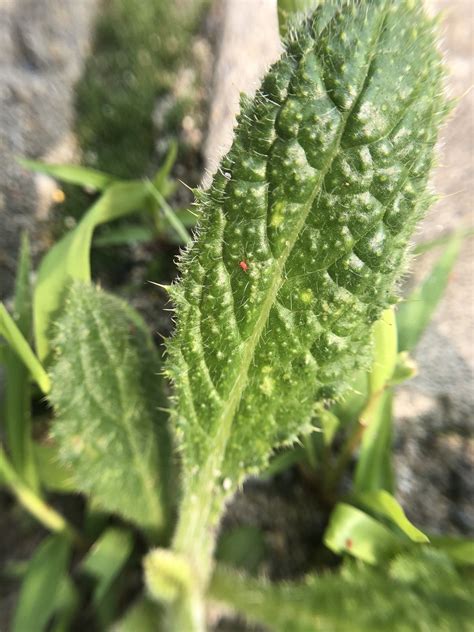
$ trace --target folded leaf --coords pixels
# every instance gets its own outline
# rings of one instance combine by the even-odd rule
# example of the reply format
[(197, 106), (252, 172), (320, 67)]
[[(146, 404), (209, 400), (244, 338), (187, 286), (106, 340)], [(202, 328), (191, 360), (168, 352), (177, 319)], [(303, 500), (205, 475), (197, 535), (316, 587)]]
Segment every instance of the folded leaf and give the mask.
[(368, 510), (386, 518), (397, 527), (414, 542), (429, 542), (429, 538), (409, 521), (400, 505), (392, 495), (382, 489), (375, 491), (367, 492), (357, 496), (355, 500)]
[(331, 514), (330, 522), (324, 536), (324, 542), (327, 547), (337, 554), (346, 553), (371, 564), (375, 564), (383, 562), (400, 552), (407, 546), (408, 540), (400, 537), (383, 524), (362, 511), (345, 503), (339, 503)]
[(57, 444), (60, 460), (70, 468), (77, 488), (88, 494), (104, 509), (115, 512), (140, 525), (152, 529), (165, 527), (168, 458), (170, 449), (163, 417), (158, 408), (162, 402), (155, 378), (160, 369), (159, 357), (145, 325), (139, 316), (125, 302), (109, 295), (94, 286), (75, 283), (67, 293), (64, 311), (57, 323), (54, 341), (55, 357), (51, 368), (52, 388), (50, 398), (56, 412), (52, 427), (52, 434)]
[(370, 328), (392, 301), (393, 286), (402, 273), (408, 240), (431, 200), (426, 190), (438, 128), (447, 108), (443, 90), (443, 72), (435, 45), (434, 24), (413, 0), (373, 0), (365, 2), (323, 2), (288, 42), (285, 54), (270, 70), (254, 100), (244, 100), (232, 148), (217, 170), (210, 192), (197, 196), (202, 215), (198, 236), (181, 261), (182, 280), (171, 292), (177, 308), (177, 329), (169, 348), (168, 370), (176, 392), (175, 433), (183, 459), (184, 500), (175, 541), (176, 550), (188, 553), (205, 576), (212, 532), (222, 508), (222, 498), (232, 492), (247, 474), (260, 471), (273, 449), (309, 429), (314, 402), (336, 398), (369, 353)]
[(144, 208), (148, 197), (148, 185), (141, 182), (119, 182), (111, 185), (83, 217), (80, 223), (48, 252), (42, 261), (39, 269), (34, 298), (35, 339), (39, 357), (43, 360), (50, 350), (50, 333), (51, 319), (62, 303), (63, 296), (67, 288), (74, 280), (87, 281), (91, 280), (90, 261), (90, 252), (93, 233), (97, 226)]

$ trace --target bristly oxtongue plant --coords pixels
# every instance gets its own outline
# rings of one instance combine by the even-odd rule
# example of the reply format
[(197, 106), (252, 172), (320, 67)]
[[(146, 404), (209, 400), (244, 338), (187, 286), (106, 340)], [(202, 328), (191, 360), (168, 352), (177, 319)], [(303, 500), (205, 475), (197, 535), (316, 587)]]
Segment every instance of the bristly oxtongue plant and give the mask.
[(177, 312), (177, 330), (168, 345), (168, 370), (175, 387), (173, 424), (182, 462), (182, 498), (172, 554), (156, 549), (145, 562), (148, 585), (153, 595), (169, 603), (169, 630), (204, 630), (203, 596), (210, 575), (216, 531), (226, 501), (248, 475), (260, 472), (274, 449), (310, 429), (314, 405), (337, 397), (369, 352), (371, 327), (393, 300), (394, 285), (404, 270), (408, 240), (432, 200), (426, 189), (439, 126), (449, 107), (443, 92), (443, 71), (436, 45), (435, 25), (416, 0), (327, 0), (288, 37), (284, 54), (270, 69), (254, 99), (243, 101), (232, 147), (218, 169), (209, 192), (197, 194), (202, 217), (198, 236), (181, 260), (181, 281), (170, 290)]

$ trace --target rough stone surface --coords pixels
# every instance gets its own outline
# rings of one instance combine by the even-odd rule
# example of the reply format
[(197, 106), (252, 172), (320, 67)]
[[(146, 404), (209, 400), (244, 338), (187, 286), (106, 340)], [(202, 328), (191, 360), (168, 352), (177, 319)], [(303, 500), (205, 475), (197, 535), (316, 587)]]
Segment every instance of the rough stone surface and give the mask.
[(53, 184), (29, 174), (17, 164), (15, 157), (46, 157), (69, 161), (74, 148), (70, 134), (73, 118), (73, 87), (80, 74), (83, 60), (89, 45), (91, 25), (99, 0), (4, 0), (0, 4), (0, 281), (0, 297), (6, 296), (11, 289), (20, 232), (25, 229), (33, 230), (37, 219), (44, 215), (51, 198)]
[(281, 46), (278, 34), (278, 26), (275, 0), (221, 0), (215, 4), (215, 19), (219, 25), (219, 35), (217, 39), (217, 60), (214, 75), (207, 136), (204, 147), (205, 161), (207, 173), (204, 179), (204, 186), (210, 184), (210, 174), (214, 172), (221, 158), (228, 150), (232, 142), (234, 119), (239, 107), (239, 94), (243, 92), (248, 94), (254, 92), (258, 86), (260, 78), (268, 67), (280, 54)]

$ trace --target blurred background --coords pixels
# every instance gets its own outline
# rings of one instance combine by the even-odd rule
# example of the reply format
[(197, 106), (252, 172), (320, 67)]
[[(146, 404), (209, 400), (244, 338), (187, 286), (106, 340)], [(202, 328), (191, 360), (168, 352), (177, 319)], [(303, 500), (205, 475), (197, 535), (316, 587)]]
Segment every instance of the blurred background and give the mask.
[[(220, 156), (229, 148), (240, 91), (253, 91), (266, 67), (279, 55), (276, 0), (0, 0), (0, 299), (10, 297), (21, 231), (29, 230), (36, 258), (77, 221), (94, 199), (92, 193), (58, 183), (45, 175), (33, 175), (18, 164), (17, 156), (52, 162), (84, 164), (126, 179), (153, 175), (175, 143), (178, 151), (172, 174), (180, 183), (169, 200), (174, 209), (185, 209), (193, 202), (189, 187), (208, 182)], [(411, 516), (416, 502), (416, 523), (431, 531), (474, 536), (474, 240), (467, 239), (441, 305), (416, 354), (420, 375), (401, 389), (397, 398), (396, 454), (398, 473), (398, 496)], [(473, 226), (473, 46), (474, 2), (470, 0), (426, 0), (431, 11), (444, 10), (444, 49), (450, 73), (449, 89), (459, 102), (443, 133), (439, 165), (433, 183), (440, 198), (419, 230), (418, 239), (434, 239), (456, 229)], [(165, 282), (175, 275), (173, 259), (178, 247), (172, 240), (131, 228), (125, 221), (119, 233), (108, 228), (98, 232), (93, 257), (94, 273), (101, 283), (126, 297), (144, 314), (153, 329), (168, 334), (170, 322), (160, 314), (163, 298), (146, 284), (147, 280)], [(0, 502), (0, 561), (28, 556), (38, 539), (35, 533), (22, 537), (13, 532), (12, 508)], [(282, 532), (303, 540), (313, 527), (310, 518), (299, 518), (298, 505), (305, 502), (297, 495), (282, 498), (277, 489), (265, 491), (266, 503), (277, 504), (279, 513), (287, 516)], [(428, 253), (414, 260), (407, 288), (422, 279), (433, 263), (437, 253)], [(258, 490), (255, 499), (237, 500), (233, 512), (262, 512)], [(7, 590), (0, 598), (0, 631), (15, 597)]]

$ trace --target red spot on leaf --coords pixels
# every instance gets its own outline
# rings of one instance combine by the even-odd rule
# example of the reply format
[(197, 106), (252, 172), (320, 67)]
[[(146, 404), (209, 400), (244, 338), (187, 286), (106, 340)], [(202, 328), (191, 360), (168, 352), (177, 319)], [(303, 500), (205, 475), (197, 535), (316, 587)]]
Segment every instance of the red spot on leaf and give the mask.
[(239, 264), (240, 268), (245, 272), (247, 272), (248, 268), (248, 264), (244, 261), (240, 261)]
[(346, 538), (345, 544), (346, 548), (350, 550), (352, 548), (353, 544), (353, 543), (352, 539), (348, 538), (347, 540)]

